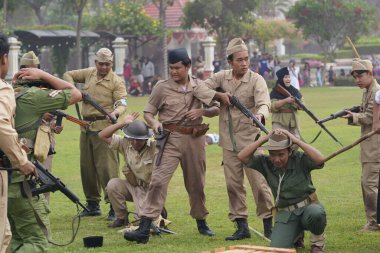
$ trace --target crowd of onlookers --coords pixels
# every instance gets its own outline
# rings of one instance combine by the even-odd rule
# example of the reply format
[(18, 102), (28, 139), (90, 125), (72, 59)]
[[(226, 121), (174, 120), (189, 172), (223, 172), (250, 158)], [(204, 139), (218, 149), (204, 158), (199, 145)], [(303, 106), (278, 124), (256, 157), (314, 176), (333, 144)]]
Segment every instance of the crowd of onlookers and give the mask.
[[(251, 54), (250, 61), (250, 69), (264, 77), (265, 80), (275, 80), (277, 71), (283, 67), (288, 67), (292, 80), (292, 84), (298, 89), (301, 87), (318, 87), (324, 84), (332, 86), (336, 78), (340, 78), (350, 76), (350, 70), (343, 67), (338, 67), (329, 66), (323, 71), (324, 66), (322, 62), (317, 60), (307, 60), (301, 63), (295, 59), (286, 60), (281, 61), (277, 55), (274, 56), (268, 53), (258, 54), (256, 51)], [(140, 96), (149, 95), (157, 82), (161, 80), (161, 76), (155, 73), (155, 64), (147, 57), (143, 57), (130, 61), (126, 58), (124, 66), (124, 77), (127, 89), (129, 95), (134, 96)], [(199, 79), (205, 79), (204, 72), (205, 63), (201, 55), (192, 60), (192, 74)], [(374, 67), (373, 71), (374, 77), (380, 77), (380, 60), (373, 55), (369, 57)], [(212, 63), (214, 68), (213, 72), (216, 73), (222, 69), (222, 61), (215, 55), (215, 59)]]

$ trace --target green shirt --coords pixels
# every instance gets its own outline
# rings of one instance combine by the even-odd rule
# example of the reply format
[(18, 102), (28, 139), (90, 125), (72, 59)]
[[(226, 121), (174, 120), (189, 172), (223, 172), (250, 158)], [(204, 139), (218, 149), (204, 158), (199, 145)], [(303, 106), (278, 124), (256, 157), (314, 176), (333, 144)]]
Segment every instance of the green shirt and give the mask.
[[(16, 130), (22, 129), (28, 127), (32, 127), (35, 123), (40, 121), (44, 113), (52, 111), (59, 109), (65, 109), (69, 106), (71, 98), (71, 94), (70, 90), (63, 90), (54, 97), (48, 95), (54, 90), (48, 89), (43, 89), (36, 87), (31, 87), (21, 96), (16, 99), (16, 109), (15, 126)], [(35, 140), (36, 135), (39, 124), (35, 125), (37, 126), (25, 132), (19, 134), (19, 138), (27, 138), (33, 141)], [(12, 173), (12, 183), (16, 183), (24, 181), (24, 177), (18, 173)]]
[(280, 189), (277, 207), (286, 207), (300, 202), (305, 199), (316, 190), (312, 183), (310, 170), (323, 168), (324, 164), (317, 166), (305, 153), (297, 151), (289, 157), (288, 163), (285, 172), (283, 172), (279, 169), (275, 169), (268, 155), (253, 155), (247, 163), (248, 167), (256, 170), (263, 174), (270, 186), (275, 199), (277, 198), (277, 193), (279, 184), (280, 176), (283, 176)]

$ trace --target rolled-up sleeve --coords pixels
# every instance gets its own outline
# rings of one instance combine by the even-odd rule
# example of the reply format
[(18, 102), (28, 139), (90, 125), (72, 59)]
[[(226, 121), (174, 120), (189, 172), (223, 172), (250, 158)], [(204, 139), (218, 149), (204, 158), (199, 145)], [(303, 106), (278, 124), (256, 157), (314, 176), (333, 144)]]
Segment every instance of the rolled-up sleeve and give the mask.
[(256, 82), (256, 86), (255, 84), (254, 90), (255, 106), (257, 110), (257, 114), (261, 114), (262, 115), (266, 118), (268, 118), (270, 113), (270, 109), (271, 103), (267, 85), (263, 77), (259, 76), (258, 75)]

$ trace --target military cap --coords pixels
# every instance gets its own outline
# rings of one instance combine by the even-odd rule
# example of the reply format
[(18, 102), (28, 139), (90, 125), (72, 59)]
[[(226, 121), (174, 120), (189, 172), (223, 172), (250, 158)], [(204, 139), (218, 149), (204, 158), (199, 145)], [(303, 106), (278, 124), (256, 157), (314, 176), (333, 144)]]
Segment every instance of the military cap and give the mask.
[(123, 132), (125, 137), (133, 139), (137, 139), (144, 140), (149, 139), (153, 134), (152, 132), (143, 121), (134, 121), (122, 129)]
[(229, 42), (226, 50), (227, 56), (232, 55), (234, 53), (242, 51), (248, 51), (248, 49), (244, 41), (240, 38), (234, 38)]
[(20, 66), (29, 66), (36, 65), (40, 64), (40, 62), (38, 58), (33, 51), (29, 51), (22, 56), (20, 60)]
[(373, 68), (371, 61), (367, 60), (362, 60), (358, 58), (354, 58), (352, 64), (352, 69), (351, 74), (355, 71), (367, 71), (372, 72)]
[(95, 60), (99, 62), (113, 62), (113, 53), (107, 48), (102, 48), (97, 51)]
[(190, 59), (188, 55), (187, 50), (184, 48), (177, 48), (179, 49), (174, 49), (169, 51), (168, 58), (168, 60), (170, 64), (174, 64), (178, 62)]
[(282, 68), (276, 72), (276, 77), (277, 75), (278, 80), (282, 80), (283, 79), (285, 75), (289, 75), (289, 71), (287, 67), (283, 67), (285, 68)]
[(282, 133), (274, 133), (269, 137), (268, 144), (267, 146), (262, 146), (262, 149), (271, 150), (280, 150), (285, 149), (291, 146), (292, 145), (292, 141), (290, 140), (288, 136)]

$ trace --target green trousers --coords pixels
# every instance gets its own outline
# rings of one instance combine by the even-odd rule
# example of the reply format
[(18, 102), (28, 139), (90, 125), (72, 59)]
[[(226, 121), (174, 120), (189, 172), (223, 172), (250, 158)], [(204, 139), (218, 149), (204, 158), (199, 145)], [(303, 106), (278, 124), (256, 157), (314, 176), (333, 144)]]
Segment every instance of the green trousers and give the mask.
[(50, 229), (49, 213), (50, 213), (46, 200), (42, 194), (38, 197), (33, 197), (30, 204), (27, 198), (22, 197), (20, 187), (21, 183), (13, 183), (9, 185), (8, 198), (8, 217), (11, 227), (12, 236), (11, 245), (11, 253), (43, 253), (48, 251), (48, 241), (37, 222), (35, 215), (31, 206), (31, 203), (48, 230)]
[[(80, 165), (83, 190), (87, 201), (95, 201), (99, 202), (101, 199), (101, 190), (106, 193), (105, 189), (109, 180), (112, 178), (119, 178), (119, 160), (117, 151), (109, 148), (107, 144), (98, 137), (98, 132), (86, 131), (88, 132), (81, 132), (80, 139)], [(108, 202), (107, 196), (105, 196), (106, 201)]]
[(314, 203), (305, 207), (299, 208), (291, 212), (281, 211), (276, 214), (275, 223), (272, 231), (271, 240), (271, 247), (288, 248), (293, 248), (295, 240), (300, 233), (305, 230), (309, 230), (312, 234), (319, 235), (323, 234), (324, 230), (326, 226), (326, 215), (324, 207), (318, 203)]

